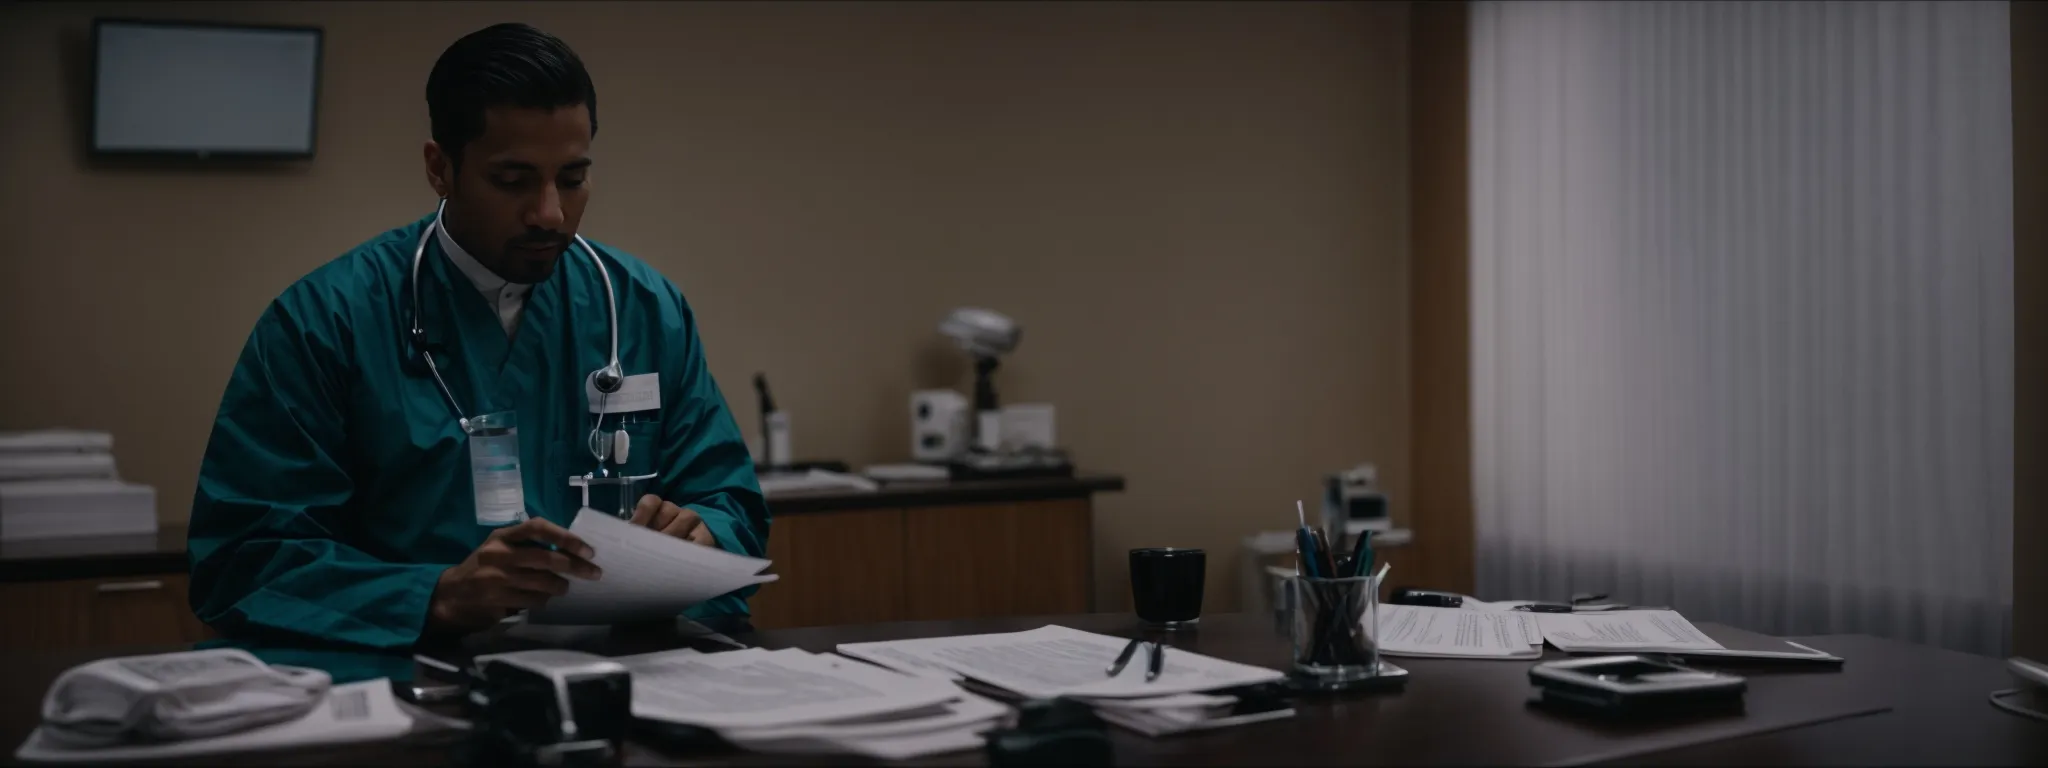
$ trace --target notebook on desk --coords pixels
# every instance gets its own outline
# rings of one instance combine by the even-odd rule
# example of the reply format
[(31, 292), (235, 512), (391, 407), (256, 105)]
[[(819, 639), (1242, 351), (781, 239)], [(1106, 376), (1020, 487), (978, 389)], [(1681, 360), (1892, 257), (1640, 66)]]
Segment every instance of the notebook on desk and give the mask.
[(1562, 651), (1575, 654), (1656, 654), (1701, 661), (1785, 662), (1839, 664), (1844, 660), (1825, 651), (1778, 638), (1723, 626), (1697, 627), (1676, 612), (1665, 610), (1645, 610), (1563, 614), (1549, 613), (1535, 614), (1545, 641)]
[(1724, 647), (1718, 650), (1691, 650), (1670, 654), (1678, 657), (1705, 661), (1718, 660), (1753, 662), (1784, 662), (1840, 665), (1845, 661), (1842, 657), (1792, 641), (1731, 627), (1713, 625), (1699, 629)]

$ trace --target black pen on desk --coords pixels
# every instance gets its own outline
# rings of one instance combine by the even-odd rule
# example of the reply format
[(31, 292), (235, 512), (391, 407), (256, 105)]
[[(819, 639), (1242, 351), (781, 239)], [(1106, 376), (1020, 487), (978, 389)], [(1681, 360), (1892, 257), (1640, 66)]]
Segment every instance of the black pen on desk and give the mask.
[(1116, 677), (1127, 665), (1136, 651), (1144, 641), (1138, 639), (1132, 639), (1106, 670), (1108, 677)]
[(1145, 682), (1152, 682), (1162, 674), (1165, 643), (1147, 643), (1141, 639), (1131, 639), (1111, 665), (1105, 670), (1108, 677), (1115, 677), (1125, 669), (1137, 650), (1142, 646), (1149, 646)]

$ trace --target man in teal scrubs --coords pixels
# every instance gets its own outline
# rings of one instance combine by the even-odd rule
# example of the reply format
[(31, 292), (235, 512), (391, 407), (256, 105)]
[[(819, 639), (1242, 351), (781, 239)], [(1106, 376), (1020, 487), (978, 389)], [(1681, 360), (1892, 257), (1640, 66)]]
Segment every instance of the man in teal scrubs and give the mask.
[[(424, 144), (425, 175), (443, 203), (438, 213), (381, 234), (292, 284), (260, 316), (231, 375), (205, 452), (190, 521), (191, 603), (200, 618), (228, 637), (297, 638), (388, 650), (479, 630), (563, 592), (574, 579), (599, 578), (589, 546), (567, 531), (582, 501), (568, 481), (596, 468), (587, 377), (610, 360), (612, 340), (603, 276), (573, 238), (589, 200), (597, 106), (593, 85), (578, 57), (561, 41), (525, 25), (503, 24), (462, 37), (437, 60), (426, 85), (433, 140)], [(748, 451), (705, 362), (693, 313), (676, 287), (640, 260), (592, 240), (615, 288), (618, 350), (634, 411), (605, 416), (601, 437), (623, 430), (624, 463), (607, 462), (614, 474), (648, 475), (633, 522), (697, 543), (762, 557), (770, 521)], [(459, 417), (515, 413), (526, 521), (494, 528), (481, 523), (472, 487), (469, 439)], [(690, 615), (745, 614), (749, 588), (694, 607)], [(423, 345), (413, 339), (415, 253), (425, 239), (417, 277)], [(421, 358), (421, 345), (432, 352), (446, 396)]]

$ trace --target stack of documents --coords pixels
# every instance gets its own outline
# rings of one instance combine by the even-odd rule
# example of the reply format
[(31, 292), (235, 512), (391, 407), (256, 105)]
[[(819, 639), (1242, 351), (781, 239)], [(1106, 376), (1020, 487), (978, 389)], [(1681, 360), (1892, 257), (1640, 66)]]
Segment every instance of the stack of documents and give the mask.
[(674, 537), (587, 507), (572, 522), (570, 530), (594, 550), (592, 562), (602, 570), (603, 578), (593, 581), (572, 578), (567, 592), (528, 612), (526, 620), (530, 624), (590, 625), (676, 618), (686, 608), (750, 585), (774, 581), (778, 577), (760, 573), (771, 565), (768, 560), (744, 556)]
[(1022, 632), (847, 644), (836, 646), (840, 653), (908, 674), (933, 679), (967, 681), (1005, 699), (1068, 697), (1090, 703), (1104, 720), (1153, 736), (1289, 717), (1294, 711), (1285, 707), (1248, 712), (1226, 689), (1277, 682), (1284, 678), (1283, 672), (1226, 661), (1174, 648), (1165, 649), (1160, 676), (1148, 682), (1146, 654), (1139, 653), (1114, 677), (1105, 671), (1127, 646), (1130, 640), (1050, 625)]
[[(1609, 605), (1593, 607), (1580, 606), (1571, 614), (1512, 610), (1531, 601), (1486, 602), (1464, 597), (1460, 608), (1438, 608), (1382, 604), (1379, 617), (1381, 651), (1387, 655), (1477, 658), (1532, 658), (1540, 656), (1544, 643), (1568, 653), (1656, 653), (1688, 656), (1799, 660), (1840, 663), (1841, 657), (1794, 642), (1740, 631), (1720, 630), (1723, 640), (1710, 636), (1675, 611)], [(1525, 651), (1516, 651), (1516, 635), (1530, 647)]]
[(759, 486), (766, 496), (772, 497), (793, 492), (838, 490), (869, 492), (879, 489), (877, 482), (864, 476), (818, 469), (813, 469), (803, 472), (778, 472), (764, 473), (758, 477)]
[(111, 452), (112, 438), (109, 433), (71, 430), (40, 430), (21, 432), (0, 432), (0, 481), (101, 479), (110, 480), (118, 477)]
[(110, 433), (66, 430), (43, 430), (26, 432), (0, 432), (0, 540), (9, 541), (77, 536), (155, 533), (157, 528), (155, 488), (122, 481), (117, 474)]
[(752, 649), (711, 654), (680, 650), (616, 658), (633, 674), (632, 711), (637, 718), (708, 728), (736, 746), (755, 751), (789, 754), (856, 754), (883, 759), (902, 759), (981, 747), (981, 733), (997, 726), (1010, 710), (1001, 704), (972, 694), (941, 678), (906, 674), (844, 658), (792, 649), (776, 650)]
[(1577, 653), (1663, 653), (1691, 657), (1720, 657), (1811, 661), (1829, 663), (1842, 663), (1842, 657), (1792, 641), (1725, 628), (1718, 630), (1720, 640), (1699, 630), (1681, 615), (1670, 610), (1614, 610), (1599, 612), (1577, 612), (1570, 614), (1538, 614), (1544, 638), (1559, 650)]
[(1526, 659), (1541, 657), (1543, 640), (1533, 614), (1465, 607), (1447, 608), (1384, 604), (1378, 607), (1377, 639), (1381, 653), (1391, 656), (1428, 657)]
[(1721, 649), (1721, 645), (1701, 632), (1676, 611), (1654, 610), (1589, 613), (1553, 613), (1535, 614), (1545, 639), (1562, 652), (1664, 652)]

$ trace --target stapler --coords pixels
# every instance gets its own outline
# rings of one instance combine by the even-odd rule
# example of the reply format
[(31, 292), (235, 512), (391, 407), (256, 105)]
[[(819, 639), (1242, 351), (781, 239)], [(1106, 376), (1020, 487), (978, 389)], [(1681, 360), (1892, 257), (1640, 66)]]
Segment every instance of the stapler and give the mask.
[(622, 746), (631, 724), (631, 673), (617, 661), (585, 652), (545, 649), (478, 656), (474, 659), (468, 698), (471, 717), (480, 746), (492, 758), (529, 766), (585, 766), (615, 764), (622, 755)]

